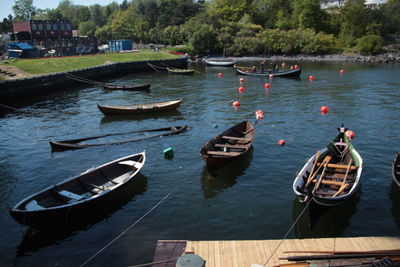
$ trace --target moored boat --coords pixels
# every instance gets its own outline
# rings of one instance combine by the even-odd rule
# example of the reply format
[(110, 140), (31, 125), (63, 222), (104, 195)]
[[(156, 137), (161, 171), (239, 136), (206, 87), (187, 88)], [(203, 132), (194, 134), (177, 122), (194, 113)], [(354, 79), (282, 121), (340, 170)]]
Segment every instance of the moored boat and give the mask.
[(102, 88), (106, 90), (118, 90), (137, 91), (145, 91), (150, 89), (151, 84), (140, 84), (136, 85), (124, 84), (103, 84), (105, 83), (101, 84)]
[(81, 215), (95, 208), (101, 208), (102, 203), (112, 196), (111, 192), (116, 192), (135, 177), (144, 165), (146, 158), (145, 151), (120, 158), (88, 170), (75, 177), (63, 181), (27, 197), (16, 204), (10, 211), (10, 215), (16, 220), (22, 224), (30, 226), (36, 229), (51, 228), (62, 226), (75, 220), (78, 220)]
[[(52, 151), (61, 151), (70, 150), (81, 149), (94, 146), (122, 144), (131, 142), (135, 142), (157, 137), (167, 136), (172, 135), (178, 134), (187, 130), (187, 125), (182, 126), (176, 126), (160, 128), (156, 129), (142, 130), (132, 131), (120, 133), (113, 133), (95, 136), (76, 139), (65, 140), (59, 141), (49, 141)], [(127, 136), (131, 136), (134, 134), (142, 134), (131, 138), (125, 138), (121, 140), (101, 141), (96, 143), (86, 142), (87, 141), (97, 139), (109, 139), (113, 137), (123, 135)]]
[(167, 69), (169, 73), (176, 74), (194, 74), (195, 70), (191, 69), (186, 69), (170, 68), (168, 67)]
[(396, 152), (395, 158), (392, 165), (392, 173), (394, 182), (400, 187), (400, 152), (398, 152), (397, 154)]
[(160, 102), (156, 102), (143, 104), (125, 105), (97, 105), (100, 111), (105, 115), (117, 115), (138, 114), (143, 113), (156, 112), (176, 109), (181, 105), (182, 99), (175, 100)]
[(224, 58), (220, 59), (216, 58), (217, 59), (206, 59), (204, 60), (207, 65), (212, 66), (232, 66), (236, 64), (237, 63), (237, 59), (233, 59), (227, 58), (229, 59)]
[(235, 67), (237, 73), (244, 75), (253, 76), (257, 76), (270, 77), (270, 75), (273, 75), (273, 77), (286, 77), (290, 78), (299, 77), (301, 73), (301, 68), (297, 68), (292, 70), (285, 70), (271, 71), (265, 70), (267, 71), (255, 71), (253, 72), (250, 68), (244, 67)]
[(363, 160), (352, 144), (350, 139), (346, 133), (347, 129), (343, 127), (338, 128), (339, 134), (323, 149), (312, 156), (303, 167), (295, 178), (293, 185), (293, 190), (301, 202), (312, 201), (320, 205), (327, 206), (335, 206), (340, 204), (355, 194), (360, 184), (360, 179), (362, 171)]
[(206, 164), (209, 169), (217, 169), (231, 162), (248, 153), (254, 141), (255, 135), (255, 130), (253, 125), (248, 121), (244, 121), (237, 124), (218, 135), (213, 137), (212, 139), (203, 146), (200, 152), (202, 158)]

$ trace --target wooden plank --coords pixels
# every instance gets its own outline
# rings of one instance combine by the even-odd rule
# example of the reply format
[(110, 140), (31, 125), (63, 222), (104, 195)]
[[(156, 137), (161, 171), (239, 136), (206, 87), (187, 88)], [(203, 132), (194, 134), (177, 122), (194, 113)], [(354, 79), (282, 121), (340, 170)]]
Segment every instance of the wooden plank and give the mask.
[[(328, 168), (332, 168), (345, 169), (347, 169), (347, 166), (349, 165), (337, 164), (331, 164), (333, 163), (327, 165)], [(358, 168), (358, 166), (352, 165), (350, 168), (350, 170), (357, 170)], [(317, 163), (317, 166), (319, 166), (323, 163)]]
[[(334, 185), (341, 186), (342, 184), (342, 182), (335, 181), (331, 180), (322, 179), (321, 183), (324, 184), (330, 185)], [(317, 181), (315, 178), (312, 182), (316, 183)]]
[(210, 155), (226, 156), (238, 156), (242, 154), (241, 152), (232, 152), (216, 151), (207, 151), (207, 154)]
[(222, 136), (223, 139), (233, 140), (242, 141), (249, 142), (252, 140), (250, 139), (237, 137), (227, 136)]
[(215, 144), (214, 146), (218, 148), (226, 148), (241, 149), (245, 149), (249, 146), (238, 144), (233, 144), (235, 145), (229, 144)]

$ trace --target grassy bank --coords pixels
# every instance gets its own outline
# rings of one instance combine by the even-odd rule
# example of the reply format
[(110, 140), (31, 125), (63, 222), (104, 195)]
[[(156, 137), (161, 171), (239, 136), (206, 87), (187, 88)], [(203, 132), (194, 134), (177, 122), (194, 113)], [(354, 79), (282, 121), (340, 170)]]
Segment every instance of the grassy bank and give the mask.
[(125, 53), (111, 53), (91, 55), (54, 58), (26, 59), (20, 59), (9, 64), (31, 74), (39, 74), (75, 70), (105, 64), (121, 62), (134, 61), (159, 60), (168, 59), (176, 59), (178, 56), (165, 52), (161, 52), (139, 51), (141, 52)]

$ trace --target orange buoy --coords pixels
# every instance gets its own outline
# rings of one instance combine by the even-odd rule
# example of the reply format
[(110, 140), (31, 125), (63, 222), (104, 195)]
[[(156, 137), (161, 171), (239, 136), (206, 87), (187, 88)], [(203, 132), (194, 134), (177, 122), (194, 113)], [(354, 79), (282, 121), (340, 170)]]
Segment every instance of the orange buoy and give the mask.
[(238, 88), (238, 92), (240, 93), (244, 93), (245, 89), (245, 88), (241, 86), (241, 87)]
[(269, 89), (270, 88), (270, 84), (269, 83), (265, 83), (264, 87), (265, 89)]
[(232, 105), (235, 107), (236, 107), (240, 106), (240, 102), (238, 101), (233, 101)]
[(312, 75), (310, 75), (309, 78), (310, 81), (312, 81), (316, 78)]
[(355, 133), (353, 131), (349, 130), (345, 132), (346, 136), (351, 139), (354, 139), (355, 137)]
[(342, 69), (339, 71), (340, 75), (343, 75), (345, 71)]
[(285, 140), (284, 139), (280, 139), (278, 142), (279, 146), (280, 144), (281, 146), (285, 144)]
[(320, 110), (322, 114), (323, 113), (324, 114), (328, 113), (328, 109), (329, 111), (328, 106), (322, 106)]
[(286, 65), (284, 62), (280, 65), (283, 67), (287, 66)]
[(269, 79), (273, 79), (274, 77), (273, 73), (272, 75), (271, 73), (269, 76)]
[(255, 112), (256, 120), (260, 120), (264, 119), (264, 115), (262, 111), (260, 110), (258, 110)]
[(218, 77), (222, 78), (221, 77), (224, 75), (222, 73), (218, 73)]
[(294, 69), (298, 69), (300, 67), (298, 65), (294, 65)]
[(244, 78), (240, 78), (239, 82), (240, 80), (240, 83), (244, 83), (245, 79)]

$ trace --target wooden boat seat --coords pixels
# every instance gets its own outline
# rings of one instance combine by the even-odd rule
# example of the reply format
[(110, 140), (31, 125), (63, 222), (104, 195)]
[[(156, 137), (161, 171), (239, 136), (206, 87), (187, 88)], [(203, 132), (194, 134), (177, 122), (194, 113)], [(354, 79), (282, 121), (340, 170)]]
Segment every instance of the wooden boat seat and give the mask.
[(326, 196), (330, 197), (328, 196), (332, 196), (338, 191), (334, 190), (319, 190), (314, 193), (317, 195)]
[[(324, 179), (320, 182), (323, 184), (330, 185), (341, 186), (342, 184), (342, 182), (335, 181), (333, 180), (328, 180)], [(315, 183), (318, 181), (315, 179), (312, 181)]]
[(81, 195), (76, 194), (66, 190), (60, 190), (62, 191), (57, 191), (57, 192), (63, 199), (70, 200), (79, 201), (85, 198)]
[[(347, 165), (341, 164), (328, 164), (327, 167), (330, 168), (345, 169), (347, 169)], [(358, 166), (352, 165), (350, 168), (350, 170), (357, 170), (358, 168)], [(322, 164), (319, 162), (318, 161), (317, 166), (319, 166)]]
[(209, 155), (226, 156), (238, 156), (242, 154), (241, 152), (232, 152), (216, 151), (207, 151), (208, 156)]
[(132, 167), (135, 166), (136, 162), (137, 164), (138, 162), (131, 160), (128, 160), (124, 161), (118, 162), (118, 164), (132, 166)]
[(226, 136), (222, 136), (223, 139), (233, 140), (240, 141), (249, 142), (252, 140), (245, 138), (238, 137)]
[(218, 148), (225, 148), (240, 149), (245, 149), (248, 147), (245, 145), (237, 144), (231, 145), (233, 144), (215, 144), (214, 146)]

